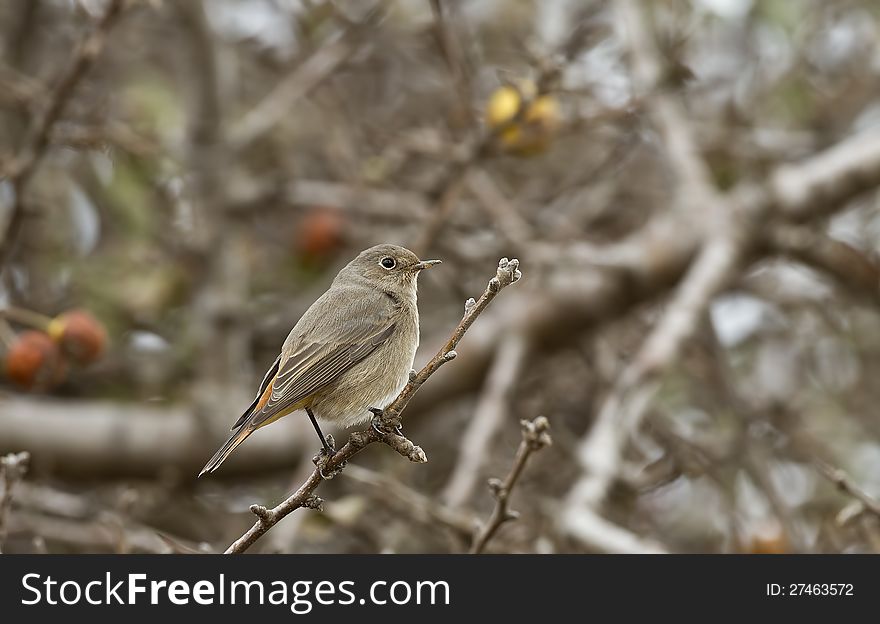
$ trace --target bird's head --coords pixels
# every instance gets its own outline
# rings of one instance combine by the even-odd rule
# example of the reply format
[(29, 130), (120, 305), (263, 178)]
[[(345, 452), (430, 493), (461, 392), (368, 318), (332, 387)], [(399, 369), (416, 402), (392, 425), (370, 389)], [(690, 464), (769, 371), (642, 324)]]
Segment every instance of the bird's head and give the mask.
[(420, 260), (416, 254), (403, 247), (390, 244), (381, 244), (364, 250), (341, 271), (340, 275), (345, 273), (354, 274), (384, 291), (403, 295), (415, 291), (417, 278), (421, 271), (440, 263), (440, 260)]

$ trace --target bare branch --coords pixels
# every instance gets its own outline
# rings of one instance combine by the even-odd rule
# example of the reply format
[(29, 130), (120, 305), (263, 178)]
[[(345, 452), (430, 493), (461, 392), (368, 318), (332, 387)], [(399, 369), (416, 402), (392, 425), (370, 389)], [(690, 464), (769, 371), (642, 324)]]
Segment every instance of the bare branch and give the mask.
[(651, 93), (648, 107), (655, 124), (661, 132), (671, 166), (675, 172), (680, 187), (690, 193), (710, 196), (716, 194), (708, 168), (700, 156), (692, 127), (675, 94), (658, 89), (664, 70), (661, 62), (662, 56), (654, 43), (654, 37), (647, 25), (642, 3), (635, 0), (624, 0), (618, 4), (621, 24), (627, 33), (626, 39), (630, 50), (633, 75), (638, 90), (637, 97)]
[(843, 141), (801, 163), (781, 166), (773, 173), (768, 182), (770, 194), (780, 213), (796, 221), (802, 221), (834, 211), (838, 205), (864, 192), (875, 188), (880, 177), (880, 131), (868, 130)]
[[(26, 448), (33, 454), (32, 463), (44, 471), (66, 476), (97, 477), (112, 475), (117, 478), (136, 476), (151, 477), (161, 474), (192, 474), (202, 468), (201, 456), (228, 436), (228, 426), (213, 418), (206, 429), (191, 409), (175, 405), (157, 406), (126, 404), (114, 401), (70, 401), (56, 399), (8, 396), (3, 399), (2, 434), (0, 438), (0, 453)], [(291, 468), (303, 457), (302, 434), (311, 429), (307, 421), (286, 419), (276, 424), (273, 436), (257, 436), (230, 459), (224, 474), (230, 475)]]
[(579, 542), (589, 548), (600, 552), (614, 554), (662, 554), (667, 552), (666, 548), (652, 540), (641, 537), (624, 528), (609, 521), (588, 509), (582, 509), (575, 520), (576, 524), (571, 529), (571, 533), (577, 537)]
[(429, 524), (437, 523), (449, 529), (459, 536), (468, 540), (472, 538), (478, 520), (469, 512), (452, 508), (442, 504), (409, 487), (400, 481), (382, 473), (370, 470), (357, 465), (352, 465), (346, 468), (345, 477), (372, 488), (376, 496), (387, 500), (397, 508), (404, 510), (417, 521)]
[(10, 535), (38, 537), (43, 540), (67, 545), (93, 553), (96, 549), (117, 553), (121, 551), (128, 552), (159, 554), (182, 553), (196, 553), (207, 554), (207, 544), (190, 542), (181, 538), (168, 536), (140, 523), (124, 521), (112, 514), (95, 519), (79, 519), (51, 516), (29, 510), (24, 510), (16, 513), (11, 523)]
[(823, 461), (816, 459), (814, 463), (819, 473), (831, 482), (842, 492), (852, 497), (861, 503), (865, 510), (880, 518), (880, 501), (867, 493), (854, 482), (852, 480), (846, 472)]
[(236, 124), (230, 129), (228, 142), (232, 150), (243, 150), (266, 134), (280, 121), (289, 114), (291, 106), (314, 89), (350, 58), (361, 46), (354, 40), (353, 33), (347, 31), (335, 41), (318, 49), (294, 70)]
[(71, 63), (50, 95), (46, 110), (37, 120), (30, 131), (25, 144), (12, 167), (10, 178), (13, 187), (14, 197), (10, 216), (0, 231), (0, 267), (4, 266), (9, 258), (24, 217), (24, 196), (28, 183), (44, 156), (49, 145), (53, 128), (60, 118), (71, 98), (75, 89), (94, 64), (104, 47), (108, 34), (123, 13), (127, 3), (123, 0), (111, 0), (106, 9), (93, 28), (76, 46)]
[(24, 451), (17, 453), (12, 453), (0, 458), (0, 476), (2, 476), (3, 487), (2, 496), (0, 496), (0, 553), (6, 538), (8, 519), (16, 486), (23, 478), (27, 471), (30, 454)]
[(521, 420), (522, 440), (518, 449), (510, 472), (503, 482), (497, 479), (489, 479), (489, 487), (496, 500), (496, 505), (490, 517), (475, 537), (470, 549), (470, 553), (475, 554), (481, 553), (503, 523), (516, 519), (520, 515), (509, 508), (509, 498), (531, 455), (553, 443), (549, 433), (549, 422), (545, 417), (540, 416), (531, 421)]
[(320, 507), (321, 501), (314, 492), (326, 476), (331, 478), (343, 470), (347, 461), (365, 447), (376, 442), (383, 442), (413, 462), (424, 463), (427, 459), (423, 450), (404, 437), (396, 434), (380, 433), (378, 429), (389, 432), (399, 428), (402, 413), (415, 393), (439, 368), (456, 357), (455, 348), (470, 326), (502, 289), (518, 281), (521, 277), (518, 260), (502, 258), (499, 262), (495, 277), (490, 280), (486, 289), (477, 302), (470, 298), (466, 303), (464, 316), (447, 341), (429, 362), (416, 374), (410, 380), (376, 420), (377, 427), (369, 427), (365, 430), (353, 433), (346, 444), (331, 457), (321, 456), (316, 463), (317, 467), (305, 482), (289, 497), (272, 510), (255, 504), (250, 509), (258, 518), (254, 525), (226, 550), (226, 555), (244, 552), (273, 526), (287, 515), (301, 507)]
[(506, 198), (489, 173), (483, 168), (475, 166), (468, 175), (467, 183), (470, 190), (498, 226), (500, 232), (507, 240), (518, 248), (525, 249), (535, 237), (530, 225), (519, 213), (513, 203)]
[(825, 273), (834, 278), (836, 282), (856, 297), (876, 304), (880, 303), (880, 266), (863, 252), (842, 241), (836, 240), (825, 234), (806, 226), (781, 225), (770, 230), (767, 235), (772, 251), (783, 254)]
[(508, 412), (510, 396), (529, 353), (528, 342), (523, 335), (511, 334), (499, 347), (474, 413), (462, 435), (462, 440), (454, 470), (449, 478), (442, 495), (443, 500), (452, 507), (460, 507), (468, 501), (480, 476), (480, 471), (488, 455), (488, 447)]
[(578, 453), (585, 472), (570, 493), (562, 521), (570, 527), (576, 526), (575, 518), (581, 508), (597, 509), (604, 499), (619, 470), (624, 449), (631, 433), (639, 427), (648, 406), (658, 389), (660, 373), (676, 361), (684, 343), (693, 335), (711, 299), (731, 280), (743, 257), (743, 249), (737, 226), (732, 225), (709, 240), (689, 270), (663, 317), (654, 328), (631, 363), (625, 369), (601, 407), (595, 423), (580, 445)]
[(466, 62), (466, 55), (453, 31), (449, 13), (456, 10), (456, 6), (443, 6), (450, 4), (441, 0), (429, 0), (434, 18), (435, 32), (445, 61), (451, 74), (458, 96), (461, 112), (471, 123), (475, 120), (471, 109), (473, 88), (471, 82), (471, 71)]

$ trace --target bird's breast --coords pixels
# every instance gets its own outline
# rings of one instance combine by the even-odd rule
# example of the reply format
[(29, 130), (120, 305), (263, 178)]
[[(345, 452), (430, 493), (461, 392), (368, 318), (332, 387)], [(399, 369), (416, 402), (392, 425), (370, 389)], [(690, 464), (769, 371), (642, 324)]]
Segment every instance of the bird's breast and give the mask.
[(398, 317), (395, 331), (390, 338), (366, 358), (321, 391), (312, 406), (318, 418), (347, 427), (357, 425), (370, 419), (372, 415), (368, 410), (372, 407), (383, 408), (393, 400), (407, 382), (419, 341), (418, 315), (414, 306)]

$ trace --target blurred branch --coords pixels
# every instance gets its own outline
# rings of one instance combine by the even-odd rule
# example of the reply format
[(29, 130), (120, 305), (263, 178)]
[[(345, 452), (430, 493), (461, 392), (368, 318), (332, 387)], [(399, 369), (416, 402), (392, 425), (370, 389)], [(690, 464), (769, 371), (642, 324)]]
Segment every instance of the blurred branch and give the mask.
[(93, 150), (108, 147), (115, 147), (135, 156), (143, 158), (162, 156), (160, 157), (171, 159), (171, 155), (161, 152), (161, 147), (157, 141), (150, 137), (140, 134), (125, 124), (113, 121), (109, 121), (101, 125), (92, 126), (88, 125), (60, 125), (52, 132), (52, 140), (53, 144), (63, 145), (71, 148)]
[(24, 482), (20, 485), (16, 499), (18, 507), (27, 508), (48, 515), (72, 519), (87, 519), (95, 516), (95, 509), (92, 501), (86, 497), (77, 495), (48, 486), (35, 484), (30, 482)]
[(2, 478), (3, 487), (2, 496), (0, 496), (0, 554), (7, 535), (9, 516), (17, 483), (22, 480), (27, 470), (30, 457), (29, 452), (23, 451), (16, 453), (11, 453), (0, 458), (0, 478)]
[(663, 315), (603, 402), (593, 426), (581, 443), (578, 451), (584, 472), (569, 493), (562, 521), (572, 531), (579, 525), (571, 519), (584, 507), (598, 510), (617, 475), (630, 434), (640, 426), (649, 405), (659, 388), (661, 374), (676, 361), (683, 346), (694, 334), (712, 298), (730, 282), (743, 262), (749, 241), (753, 219), (748, 215), (737, 215), (738, 219), (731, 218), (727, 225), (709, 238), (687, 272)]
[(49, 326), (52, 321), (52, 318), (38, 312), (15, 306), (5, 306), (0, 308), (0, 317), (10, 322), (33, 328), (43, 332), (47, 331)]
[(11, 13), (14, 18), (10, 20), (9, 28), (4, 34), (4, 55), (12, 66), (20, 67), (34, 38), (33, 32), (38, 22), (37, 18), (41, 8), (41, 0), (17, 0), (13, 5)]
[(829, 275), (848, 291), (859, 298), (869, 300), (875, 304), (880, 303), (880, 266), (861, 251), (852, 246), (806, 226), (780, 225), (767, 232), (768, 242), (772, 251), (782, 254)]
[(489, 450), (493, 437), (509, 412), (509, 402), (521, 370), (529, 355), (528, 341), (521, 334), (511, 334), (500, 345), (489, 372), (485, 386), (475, 409), (474, 414), (461, 436), (461, 441), (455, 466), (440, 497), (450, 506), (456, 508), (467, 503), (479, 479), (483, 464), (490, 455)]
[(707, 199), (718, 194), (711, 181), (711, 173), (700, 155), (693, 129), (684, 110), (675, 93), (659, 88), (665, 72), (662, 62), (663, 57), (655, 43), (655, 37), (648, 26), (645, 12), (647, 6), (637, 0), (621, 0), (617, 6), (631, 56), (632, 73), (639, 97), (647, 93), (651, 94), (647, 104), (648, 109), (663, 138), (663, 144), (669, 157), (669, 162), (676, 175), (680, 189)]
[(473, 536), (473, 532), (478, 520), (469, 512), (452, 508), (439, 503), (431, 498), (413, 489), (396, 479), (385, 474), (367, 469), (357, 465), (351, 465), (346, 468), (345, 475), (360, 484), (371, 487), (376, 496), (387, 500), (398, 508), (404, 510), (417, 521), (432, 525), (436, 523), (449, 529), (462, 538), (469, 539)]
[(108, 516), (96, 519), (84, 520), (49, 516), (31, 511), (20, 510), (16, 515), (10, 529), (10, 535), (38, 537), (45, 540), (76, 547), (85, 552), (94, 552), (95, 548), (115, 553), (128, 552), (158, 554), (169, 554), (185, 550), (189, 552), (203, 552), (199, 544), (193, 543), (177, 538), (171, 539), (148, 527), (128, 521), (124, 523), (119, 518)]
[[(663, 130), (665, 144), (678, 176), (679, 196), (688, 200), (689, 213), (698, 210), (707, 215), (709, 228), (698, 254), (684, 276), (665, 312), (601, 405), (596, 421), (581, 443), (578, 451), (583, 473), (570, 490), (561, 519), (562, 525), (577, 538), (577, 515), (582, 508), (599, 509), (619, 472), (625, 448), (631, 434), (639, 428), (649, 406), (659, 388), (661, 374), (676, 361), (683, 346), (695, 333), (713, 297), (731, 281), (744, 261), (752, 239), (752, 230), (759, 208), (748, 204), (750, 197), (736, 197), (728, 203), (712, 185), (706, 165), (699, 156), (692, 132), (678, 103), (661, 93), (654, 102), (656, 122)], [(643, 11), (633, 0), (627, 0), (621, 4), (623, 20), (629, 31), (629, 42), (634, 58), (634, 73), (644, 82), (655, 87), (663, 70), (656, 63), (659, 53), (646, 26)]]
[(376, 13), (363, 24), (351, 26), (334, 41), (319, 48), (301, 63), (262, 100), (243, 116), (241, 120), (232, 126), (229, 132), (229, 146), (232, 151), (242, 151), (269, 132), (282, 120), (290, 114), (292, 106), (318, 86), (354, 55), (361, 47), (360, 35), (365, 28), (376, 23)]
[[(702, 242), (698, 231), (680, 214), (664, 213), (623, 241), (593, 246), (585, 259), (573, 252), (583, 246), (577, 244), (556, 249), (557, 260), (571, 255), (571, 261), (555, 273), (556, 279), (543, 282), (540, 298), (531, 288), (514, 294), (512, 304), (491, 314), (497, 318), (478, 329), (471, 337), (471, 347), (454, 368), (444, 371), (418, 401), (418, 406), (435, 404), (477, 388), (500, 341), (510, 332), (521, 332), (532, 340), (538, 349), (553, 349), (570, 344), (571, 336), (592, 330), (611, 320), (619, 318), (638, 305), (664, 294), (681, 279)], [(785, 214), (814, 215), (828, 214), (845, 208), (849, 200), (880, 185), (880, 171), (876, 171), (871, 185), (856, 172), (871, 169), (856, 158), (847, 158), (847, 167), (835, 169), (840, 180), (824, 178), (825, 203), (813, 203), (808, 196), (791, 197), (785, 210), (777, 205), (773, 182), (779, 170), (774, 170), (762, 184), (745, 183), (731, 191), (729, 201), (756, 214), (767, 213), (773, 217)], [(796, 165), (785, 165), (787, 178), (806, 180), (827, 158), (827, 152), (821, 152)], [(829, 148), (830, 153), (845, 154), (843, 146), (849, 143), (880, 142), (880, 133), (868, 130), (865, 137), (857, 136)], [(767, 253), (769, 249), (754, 245), (749, 261)], [(862, 150), (862, 154), (871, 159), (874, 152)]]
[(118, 20), (127, 4), (125, 0), (110, 0), (103, 14), (92, 29), (74, 49), (73, 60), (49, 96), (48, 104), (43, 114), (37, 117), (16, 160), (13, 164), (10, 179), (13, 189), (14, 197), (10, 215), (0, 230), (0, 267), (4, 267), (11, 255), (13, 246), (21, 228), (25, 207), (24, 195), (30, 180), (44, 156), (49, 145), (52, 129), (63, 113), (76, 87), (93, 65), (103, 49), (109, 32)]
[(602, 553), (617, 554), (663, 554), (667, 552), (666, 548), (653, 540), (644, 538), (624, 528), (609, 521), (588, 509), (581, 509), (575, 517), (569, 519), (577, 524), (572, 533), (578, 535), (578, 541), (585, 546)]
[(410, 245), (411, 249), (418, 255), (424, 257), (440, 234), (444, 226), (449, 219), (457, 204), (461, 195), (464, 177), (471, 164), (467, 164), (460, 170), (457, 164), (452, 170), (444, 176), (442, 187), (438, 185), (442, 190), (433, 203), (432, 209), (425, 219), (418, 236)]
[(316, 470), (290, 497), (271, 510), (259, 505), (252, 505), (251, 510), (258, 518), (254, 525), (225, 551), (227, 555), (244, 552), (273, 526), (287, 515), (301, 507), (320, 508), (323, 501), (313, 493), (328, 474), (332, 477), (343, 470), (348, 460), (367, 446), (376, 442), (383, 442), (411, 461), (424, 464), (427, 460), (423, 450), (401, 435), (384, 433), (397, 430), (400, 425), (401, 414), (413, 396), (429, 377), (445, 364), (456, 357), (455, 348), (470, 326), (502, 289), (518, 281), (521, 277), (517, 259), (509, 260), (503, 258), (499, 263), (496, 275), (489, 282), (478, 302), (471, 299), (465, 304), (465, 314), (446, 343), (437, 353), (404, 387), (393, 401), (374, 420), (374, 425), (363, 431), (353, 433), (346, 444), (333, 455), (316, 457)]
[(489, 488), (496, 500), (495, 508), (487, 521), (481, 528), (470, 547), (470, 553), (475, 554), (481, 553), (503, 523), (519, 518), (519, 514), (509, 508), (509, 498), (531, 455), (552, 444), (552, 439), (549, 433), (549, 422), (545, 417), (540, 416), (531, 421), (521, 420), (522, 434), (522, 440), (519, 446), (510, 472), (503, 482), (494, 478), (489, 480)]
[[(0, 101), (5, 105), (14, 105), (24, 109), (36, 105), (40, 99), (47, 97), (47, 90), (40, 82), (29, 76), (20, 73), (12, 67), (0, 65)], [(34, 1), (27, 4), (36, 4)]]
[(757, 489), (762, 493), (785, 536), (787, 543), (793, 552), (808, 552), (809, 540), (805, 538), (801, 525), (793, 509), (781, 494), (779, 486), (771, 477), (770, 458), (766, 457), (755, 448), (745, 448), (741, 457), (744, 470)]
[[(8, 452), (18, 448), (27, 448), (32, 456), (31, 463), (41, 470), (69, 476), (153, 476), (164, 474), (194, 474), (201, 468), (200, 457), (224, 438), (226, 427), (219, 424), (214, 429), (205, 429), (187, 408), (134, 405), (104, 401), (69, 401), (12, 397), (3, 397), (3, 413), (1, 419), (0, 452)], [(302, 450), (301, 442), (308, 423), (305, 419), (287, 419), (270, 435), (257, 436), (229, 461), (229, 475), (291, 467)]]
[(193, 295), (194, 307), (187, 330), (194, 343), (199, 364), (193, 388), (197, 416), (207, 427), (228, 403), (248, 372), (250, 360), (250, 327), (246, 320), (251, 275), (249, 270), (246, 237), (235, 218), (228, 196), (229, 175), (233, 160), (228, 148), (225, 114), (230, 102), (228, 85), (222, 79), (219, 43), (207, 15), (211, 4), (201, 0), (174, 4), (186, 33), (187, 54), (184, 58), (194, 79), (190, 90), (186, 149), (191, 180), (190, 187), (195, 225), (187, 242), (200, 261), (202, 271)]
[(868, 494), (862, 489), (848, 476), (846, 472), (823, 461), (817, 459), (813, 461), (819, 473), (831, 482), (842, 492), (855, 499), (860, 502), (865, 509), (872, 514), (880, 518), (880, 501)]
[(475, 166), (470, 172), (467, 179), (468, 188), (478, 200), (492, 219), (496, 223), (501, 234), (518, 250), (524, 250), (529, 247), (529, 243), (536, 238), (529, 223), (521, 216), (512, 202), (506, 198), (494, 180), (486, 170)]
[(461, 112), (471, 125), (475, 122), (472, 109), (473, 91), (471, 80), (470, 69), (466, 64), (466, 57), (458, 39), (453, 31), (450, 17), (450, 11), (455, 11), (457, 7), (452, 3), (441, 0), (430, 0), (437, 39), (447, 66), (449, 70), (458, 95)]
[(796, 221), (804, 221), (833, 212), (842, 203), (864, 192), (875, 189), (880, 179), (880, 130), (872, 129), (855, 135), (840, 142), (801, 163), (782, 165), (773, 172), (767, 183), (769, 196), (780, 215)]
[(399, 189), (387, 189), (353, 185), (332, 181), (303, 179), (299, 178), (290, 183), (285, 190), (284, 195), (286, 200), (293, 204), (331, 206), (359, 212), (366, 211), (372, 216), (399, 220), (404, 217), (423, 218), (428, 215), (430, 208), (423, 194)]

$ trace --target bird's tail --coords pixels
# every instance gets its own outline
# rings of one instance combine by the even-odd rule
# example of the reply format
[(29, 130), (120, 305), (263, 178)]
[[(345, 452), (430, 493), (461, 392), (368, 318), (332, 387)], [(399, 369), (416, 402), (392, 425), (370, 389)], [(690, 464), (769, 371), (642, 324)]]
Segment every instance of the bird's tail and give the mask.
[(238, 428), (226, 441), (206, 464), (198, 476), (200, 477), (205, 474), (214, 472), (227, 458), (256, 428), (249, 427), (246, 422)]

